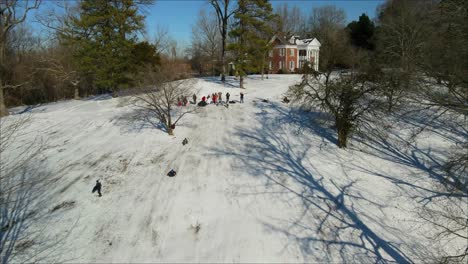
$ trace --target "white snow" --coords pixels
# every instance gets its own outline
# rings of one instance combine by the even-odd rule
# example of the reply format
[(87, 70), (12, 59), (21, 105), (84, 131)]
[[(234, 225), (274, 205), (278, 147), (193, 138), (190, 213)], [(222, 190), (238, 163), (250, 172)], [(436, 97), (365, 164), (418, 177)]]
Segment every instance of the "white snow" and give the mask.
[[(40, 167), (56, 180), (48, 189), (48, 197), (42, 206), (48, 210), (65, 201), (75, 201), (74, 206), (50, 212), (54, 219), (54, 225), (39, 221), (35, 224), (48, 239), (59, 242), (48, 250), (54, 251), (54, 260), (84, 263), (93, 262), (273, 262), (350, 262), (367, 263), (379, 261), (422, 262), (441, 246), (427, 237), (430, 227), (417, 218), (417, 209), (421, 202), (414, 196), (426, 197), (432, 194), (424, 189), (433, 187), (434, 181), (425, 168), (430, 154), (440, 155), (451, 145), (443, 133), (427, 132), (412, 146), (386, 147), (372, 143), (369, 147), (354, 140), (349, 150), (338, 149), (334, 142), (335, 133), (324, 120), (324, 114), (302, 112), (280, 102), (288, 86), (300, 80), (300, 75), (271, 75), (265, 81), (254, 75), (246, 79), (245, 104), (234, 103), (228, 107), (210, 105), (184, 117), (175, 129), (175, 136), (170, 136), (146, 122), (132, 119), (137, 108), (125, 102), (126, 98), (110, 98), (105, 96), (47, 104), (31, 110), (31, 120), (21, 140), (28, 142), (38, 137), (43, 139), (44, 147)], [(199, 97), (215, 92), (230, 92), (232, 100), (240, 100), (237, 81), (230, 79), (226, 86), (214, 79), (199, 79), (193, 87)], [(384, 137), (390, 139), (404, 135), (409, 130), (396, 124)], [(97, 179), (102, 180), (103, 197), (90, 193)], [(178, 175), (172, 178), (165, 176), (172, 167)], [(456, 240), (444, 245), (449, 249), (458, 244)], [(36, 258), (47, 257), (48, 251), (37, 254)], [(22, 115), (17, 114), (4, 119), (11, 121)], [(188, 139), (188, 145), (181, 145), (184, 138)]]

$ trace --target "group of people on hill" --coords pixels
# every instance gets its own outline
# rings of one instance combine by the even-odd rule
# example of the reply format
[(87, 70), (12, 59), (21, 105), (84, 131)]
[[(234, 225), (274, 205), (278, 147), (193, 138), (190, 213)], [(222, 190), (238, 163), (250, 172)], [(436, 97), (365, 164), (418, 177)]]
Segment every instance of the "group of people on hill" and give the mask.
[[(208, 102), (208, 100), (211, 99), (211, 103), (216, 104), (221, 103), (223, 100), (223, 93), (221, 92), (215, 92), (210, 95), (204, 96), (201, 99), (201, 101), (209, 103)], [(229, 102), (230, 94), (228, 91), (225, 95), (226, 100), (227, 104)]]
[[(219, 93), (212, 93), (211, 95), (203, 96), (201, 99), (202, 102), (204, 102), (208, 103), (209, 99), (211, 99), (211, 103), (210, 101), (209, 103), (217, 104), (223, 102), (223, 96), (222, 92), (217, 92)], [(233, 101), (230, 101), (230, 94), (228, 91), (225, 95), (225, 102), (228, 103)], [(244, 103), (244, 93), (242, 92), (240, 92), (240, 103)], [(194, 101), (196, 97), (194, 94)]]
[(180, 106), (187, 106), (187, 105), (189, 101), (188, 102), (187, 96), (179, 96), (177, 99), (177, 105)]
[[(223, 93), (221, 92), (216, 92), (206, 96), (202, 96), (201, 101), (204, 104), (208, 104), (212, 103), (218, 105), (218, 104), (223, 102)], [(177, 106), (187, 106), (189, 103), (187, 96), (179, 96), (177, 99)], [(226, 104), (230, 102), (230, 93), (228, 92), (224, 95), (225, 100)], [(197, 94), (192, 94), (193, 104), (197, 104)], [(240, 103), (244, 103), (244, 93), (240, 91)]]

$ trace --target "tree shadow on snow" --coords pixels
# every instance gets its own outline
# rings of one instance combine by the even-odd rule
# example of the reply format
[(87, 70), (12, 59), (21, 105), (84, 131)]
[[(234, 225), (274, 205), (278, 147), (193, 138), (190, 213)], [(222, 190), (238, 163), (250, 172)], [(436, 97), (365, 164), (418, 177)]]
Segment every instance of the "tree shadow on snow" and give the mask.
[(134, 108), (129, 111), (122, 114), (115, 119), (112, 120), (113, 124), (120, 126), (124, 133), (138, 133), (146, 129), (157, 129), (167, 133), (167, 130), (163, 124), (158, 120), (153, 112), (147, 109), (141, 108)]
[[(268, 119), (272, 126), (277, 126), (286, 125), (293, 130), (294, 135), (301, 135), (304, 133), (311, 133), (318, 136), (323, 140), (319, 147), (321, 148), (326, 146), (329, 144), (337, 144), (336, 132), (331, 128), (331, 124), (333, 124), (333, 117), (326, 113), (315, 111), (308, 111), (298, 108), (290, 108), (285, 106), (280, 103), (271, 101), (265, 102), (261, 101), (264, 99), (258, 97), (253, 100), (256, 107), (262, 110), (256, 114), (259, 120), (263, 120)], [(269, 113), (273, 110), (273, 114)]]
[(412, 127), (417, 131), (427, 130), (455, 144), (463, 144), (468, 136), (468, 127), (465, 120), (461, 120), (461, 114), (448, 111), (450, 110), (432, 109), (426, 109), (422, 110), (414, 109), (409, 109), (408, 113), (398, 114), (394, 114), (394, 117), (401, 122)]
[[(29, 143), (22, 142), (15, 137), (7, 138), (8, 143), (0, 153), (9, 155), (2, 156), (2, 165), (0, 169), (1, 180), (0, 189), (0, 262), (4, 263), (15, 262), (63, 262), (71, 259), (64, 259), (62, 254), (64, 246), (63, 242), (74, 228), (73, 224), (69, 229), (59, 231), (50, 227), (62, 222), (60, 216), (51, 212), (53, 196), (54, 193), (50, 191), (53, 187), (56, 181), (60, 179), (63, 172), (58, 167), (56, 172), (48, 168), (45, 157), (41, 154), (45, 148), (45, 142), (37, 139)], [(20, 152), (10, 152), (12, 147)], [(19, 132), (16, 136), (21, 136)]]
[[(405, 138), (401, 135), (399, 129), (386, 129), (385, 131), (369, 127), (365, 127), (365, 136), (355, 138), (363, 147), (361, 151), (384, 160), (401, 165), (406, 168), (419, 172), (415, 174), (408, 171), (408, 175), (404, 175), (396, 174), (391, 171), (386, 171), (370, 164), (363, 166), (356, 166), (356, 168), (368, 174), (384, 178), (396, 185), (401, 189), (405, 186), (409, 198), (414, 199), (424, 205), (439, 197), (449, 197), (468, 198), (468, 189), (463, 189), (455, 192), (450, 190), (454, 190), (458, 187), (452, 179), (448, 177), (444, 170), (446, 161), (450, 153), (445, 150), (441, 149), (426, 147), (421, 147), (413, 140)], [(452, 122), (445, 120), (434, 120), (428, 122), (428, 116), (424, 117), (418, 112), (416, 117), (407, 116), (401, 120), (404, 124), (412, 126), (411, 129), (416, 130), (428, 128), (433, 133), (455, 144), (460, 143), (460, 138), (467, 132), (460, 126), (456, 126)], [(438, 188), (433, 184), (427, 184), (428, 182), (437, 183), (446, 187)], [(417, 181), (421, 181), (424, 184), (418, 184)]]
[(220, 85), (226, 88), (239, 88), (239, 82), (238, 78), (237, 80), (230, 76), (226, 76), (226, 81), (224, 82), (221, 81), (219, 77), (202, 77), (198, 78), (208, 82), (214, 83)]
[[(378, 208), (382, 206), (370, 200), (353, 190), (354, 181), (350, 180), (344, 184), (340, 184), (318, 170), (313, 157), (309, 154), (314, 151), (309, 137), (304, 137), (302, 133), (315, 133), (330, 143), (337, 141), (330, 129), (324, 128), (309, 119), (318, 115), (313, 113), (308, 115), (298, 110), (289, 111), (284, 107), (271, 103), (259, 104), (260, 111), (257, 115), (257, 127), (244, 129), (240, 127), (234, 132), (234, 136), (242, 140), (242, 146), (234, 143), (224, 149), (213, 149), (215, 155), (226, 155), (234, 157), (238, 162), (237, 166), (243, 170), (247, 170), (248, 174), (265, 180), (264, 189), (273, 190), (269, 192), (256, 190), (260, 196), (268, 193), (277, 193), (288, 203), (297, 202), (302, 212), (299, 216), (289, 215), (282, 215), (280, 219), (275, 219), (263, 223), (266, 230), (280, 234), (286, 238), (285, 246), (295, 245), (300, 249), (305, 262), (387, 262), (408, 263), (413, 262), (399, 248), (400, 242), (389, 241), (381, 236), (365, 223), (365, 219), (370, 222), (373, 217), (355, 208), (354, 204), (358, 201), (363, 201)], [(390, 227), (376, 221), (372, 221), (374, 225), (380, 225), (380, 231), (389, 232)], [(298, 133), (293, 135), (289, 131), (294, 128)]]
[(111, 94), (107, 93), (103, 94), (101, 94), (89, 96), (81, 99), (81, 100), (86, 101), (100, 101), (109, 100), (113, 98)]

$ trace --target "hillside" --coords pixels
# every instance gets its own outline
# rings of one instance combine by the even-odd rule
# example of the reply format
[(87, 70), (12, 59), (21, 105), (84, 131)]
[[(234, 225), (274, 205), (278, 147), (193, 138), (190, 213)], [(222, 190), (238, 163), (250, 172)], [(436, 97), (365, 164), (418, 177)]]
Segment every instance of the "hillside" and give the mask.
[[(411, 137), (411, 129), (423, 125), (424, 118), (396, 121), (389, 117), (390, 126), (371, 141), (362, 141), (357, 136), (348, 150), (336, 147), (336, 134), (324, 114), (316, 112), (303, 112), (280, 101), (288, 86), (300, 80), (300, 75), (273, 75), (262, 81), (257, 75), (246, 79), (245, 104), (236, 103), (227, 107), (210, 105), (184, 117), (175, 129), (175, 136), (169, 136), (146, 120), (138, 118), (138, 109), (123, 98), (103, 96), (43, 105), (22, 114), (11, 115), (1, 122), (11, 122), (28, 114), (30, 119), (15, 144), (29, 148), (33, 145), (40, 149), (30, 170), (40, 174), (47, 179), (48, 185), (37, 192), (31, 202), (35, 211), (42, 210), (44, 216), (31, 224), (28, 232), (39, 232), (23, 250), (34, 260), (80, 262), (356, 262), (421, 262), (440, 251), (455, 248), (464, 241), (435, 241), (430, 238), (432, 228), (418, 217), (418, 211), (425, 199), (434, 196), (434, 176), (430, 164), (442, 157), (453, 140), (463, 140), (463, 134), (449, 129), (443, 124), (426, 129), (411, 144), (401, 145), (399, 139)], [(214, 92), (230, 92), (232, 100), (238, 100), (240, 90), (231, 78), (226, 86), (212, 79), (197, 79), (194, 88), (199, 97)], [(102, 198), (90, 192), (97, 179), (103, 183)], [(175, 178), (165, 176), (171, 168), (178, 172)], [(183, 138), (188, 138), (188, 145), (182, 145)], [(11, 152), (20, 151), (12, 147)]]

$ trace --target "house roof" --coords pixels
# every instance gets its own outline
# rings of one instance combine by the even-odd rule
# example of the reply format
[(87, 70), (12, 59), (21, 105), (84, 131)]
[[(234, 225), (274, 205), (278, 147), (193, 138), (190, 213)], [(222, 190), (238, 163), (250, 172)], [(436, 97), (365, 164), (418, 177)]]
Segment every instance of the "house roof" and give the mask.
[(321, 45), (321, 43), (315, 38), (311, 38), (309, 39), (302, 39), (304, 40), (298, 39), (296, 40), (296, 44), (299, 45), (307, 45), (316, 46), (320, 47)]
[(270, 41), (270, 43), (273, 43), (276, 39), (279, 40), (282, 45), (300, 45), (315, 46), (319, 47), (322, 45), (321, 44), (316, 38), (304, 39), (299, 39), (299, 37), (298, 36), (294, 36), (288, 41), (285, 40), (281, 38), (276, 35), (274, 35)]
[(273, 43), (275, 40), (279, 40), (282, 45), (285, 45), (290, 44), (288, 43), (283, 39), (282, 39), (276, 35), (274, 35), (269, 42), (269, 43)]

